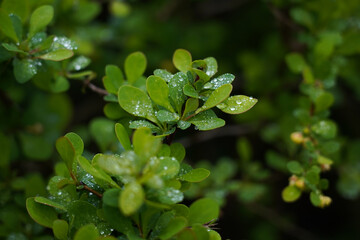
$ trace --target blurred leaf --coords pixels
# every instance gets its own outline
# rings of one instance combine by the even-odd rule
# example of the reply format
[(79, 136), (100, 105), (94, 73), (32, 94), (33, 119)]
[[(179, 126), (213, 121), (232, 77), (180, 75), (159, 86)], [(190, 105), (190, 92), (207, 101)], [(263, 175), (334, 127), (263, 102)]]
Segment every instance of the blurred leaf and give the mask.
[(54, 10), (52, 6), (48, 5), (43, 5), (34, 10), (30, 18), (30, 26), (29, 30), (28, 39), (31, 39), (34, 35), (34, 34), (38, 32), (44, 28), (50, 23), (52, 19), (54, 14)]
[(303, 57), (298, 53), (291, 53), (287, 55), (285, 59), (288, 66), (291, 71), (295, 73), (301, 73), (303, 70), (307, 65)]
[(142, 186), (135, 182), (133, 182), (126, 185), (125, 186), (120, 196), (119, 201), (119, 206), (122, 212), (126, 215), (131, 215), (135, 213), (140, 208), (144, 201), (145, 194), (143, 189)]
[(175, 217), (169, 222), (167, 226), (163, 229), (162, 230), (159, 236), (160, 239), (165, 240), (170, 238), (179, 232), (187, 226), (187, 222), (186, 218), (182, 217)]
[(8, 13), (6, 12), (2, 9), (0, 9), (0, 29), (3, 33), (5, 35), (10, 38), (16, 43), (20, 42), (19, 41), (18, 37), (14, 28), (13, 23)]
[(116, 94), (118, 93), (118, 90), (123, 83), (124, 81), (124, 77), (122, 72), (119, 67), (118, 67), (114, 65), (107, 65), (105, 71), (106, 71), (106, 75), (103, 79), (103, 82), (105, 87), (108, 92)]
[(1, 8), (7, 12), (8, 14), (13, 13), (11, 14), (15, 14), (20, 17), (20, 18), (24, 23), (26, 21), (29, 13), (29, 10), (30, 6), (29, 1), (19, 0), (3, 0), (1, 6)]
[(83, 141), (80, 136), (75, 133), (71, 132), (70, 132), (65, 135), (65, 136), (71, 143), (75, 151), (75, 155), (82, 155), (82, 154), (84, 150), (84, 145)]
[(54, 51), (53, 51), (40, 56), (38, 58), (45, 60), (56, 61), (61, 61), (70, 58), (74, 55), (73, 51), (68, 49), (59, 49)]
[(210, 174), (210, 171), (206, 170), (208, 169), (200, 168), (196, 168), (185, 174), (180, 176), (180, 179), (184, 181), (193, 182), (200, 182), (207, 178)]
[(296, 161), (291, 161), (287, 163), (287, 167), (290, 172), (294, 174), (300, 174), (304, 171), (300, 163)]
[(96, 240), (99, 235), (99, 233), (97, 229), (94, 224), (87, 224), (89, 225), (82, 226), (76, 233), (74, 237), (74, 240)]
[(337, 133), (337, 128), (336, 124), (332, 121), (328, 120), (323, 120), (318, 122), (311, 127), (312, 131), (313, 131), (317, 134), (326, 139), (330, 139), (335, 137)]
[(58, 239), (63, 240), (67, 240), (68, 238), (68, 227), (69, 229), (68, 223), (64, 220), (63, 220), (58, 219), (53, 222), (53, 227), (52, 225), (54, 236)]
[(331, 93), (327, 92), (322, 92), (321, 94), (316, 97), (315, 102), (315, 112), (320, 112), (326, 110), (332, 105), (334, 101), (334, 97)]
[(15, 79), (20, 83), (24, 83), (30, 80), (37, 72), (37, 68), (34, 61), (29, 59), (26, 59), (20, 60), (16, 58), (15, 57), (13, 61), (14, 73)]
[(179, 163), (181, 163), (185, 157), (186, 153), (184, 146), (180, 143), (174, 143), (170, 145), (171, 152), (171, 156), (176, 158), (177, 159)]
[(87, 67), (91, 62), (92, 61), (88, 58), (84, 56), (78, 56), (70, 62), (67, 66), (67, 70), (70, 71), (79, 71)]
[(206, 69), (206, 74), (210, 77), (211, 77), (217, 73), (218, 69), (218, 67), (216, 59), (212, 57), (207, 57), (209, 58), (205, 58), (204, 61), (205, 61), (207, 66)]
[(155, 137), (151, 134), (151, 130), (147, 128), (140, 128), (135, 131), (133, 137), (133, 147), (136, 154), (146, 159), (150, 158), (151, 156), (155, 156), (157, 152), (158, 152), (161, 146), (161, 139)]
[(100, 149), (103, 152), (107, 150), (117, 150), (117, 144), (116, 137), (114, 129), (115, 122), (105, 118), (94, 118), (90, 123), (90, 132), (93, 138), (94, 138)]
[(115, 126), (115, 132), (118, 139), (121, 144), (124, 148), (126, 150), (131, 150), (131, 144), (129, 136), (126, 129), (125, 128), (122, 124), (118, 123), (116, 123)]
[(293, 202), (297, 200), (301, 195), (301, 190), (299, 189), (295, 186), (287, 186), (282, 192), (282, 197), (285, 202)]

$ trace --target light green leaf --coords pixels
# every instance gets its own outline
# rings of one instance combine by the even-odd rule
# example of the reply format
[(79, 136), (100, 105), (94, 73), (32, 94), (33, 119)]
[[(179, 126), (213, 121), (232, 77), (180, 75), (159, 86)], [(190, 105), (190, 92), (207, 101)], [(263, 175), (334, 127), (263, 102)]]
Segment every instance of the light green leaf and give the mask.
[(103, 152), (107, 150), (111, 150), (116, 151), (118, 148), (118, 144), (116, 140), (117, 139), (115, 133), (114, 128), (115, 122), (105, 118), (94, 118), (90, 123), (90, 132), (92, 137), (94, 138), (100, 149)]
[(126, 185), (125, 185), (124, 189), (121, 194), (119, 200), (119, 206), (122, 212), (126, 215), (131, 215), (135, 213), (142, 205), (144, 201), (145, 194), (143, 189), (141, 185), (135, 182), (133, 182)]
[(312, 131), (324, 138), (326, 139), (330, 139), (335, 137), (337, 133), (337, 128), (336, 124), (332, 121), (328, 120), (323, 120), (318, 122), (311, 127)]
[(0, 8), (0, 29), (3, 33), (5, 35), (17, 43), (19, 42), (19, 40), (14, 27), (11, 19), (7, 12)]
[(207, 66), (206, 67), (206, 74), (210, 77), (211, 77), (217, 73), (218, 69), (218, 67), (216, 59), (212, 57), (207, 57), (209, 58), (205, 58), (204, 61), (205, 61)]
[(34, 61), (30, 59), (24, 59), (20, 60), (16, 58), (14, 58), (13, 63), (13, 68), (14, 66), (13, 72), (16, 80), (20, 83), (24, 83), (30, 80), (37, 72), (37, 68)]
[(134, 176), (140, 172), (141, 168), (141, 163), (140, 161), (133, 151), (129, 151), (125, 152), (120, 155), (116, 155), (96, 154), (94, 157), (92, 162), (93, 166), (98, 166), (106, 172), (112, 175), (113, 176)]
[(112, 102), (111, 103), (107, 103), (104, 108), (104, 113), (106, 117), (110, 119), (115, 120), (127, 117), (130, 117), (131, 115), (125, 111), (125, 110), (121, 108), (117, 100), (117, 96), (115, 99), (116, 103)]
[(89, 224), (80, 228), (76, 233), (74, 237), (74, 240), (96, 240), (98, 236), (99, 238), (99, 233), (97, 229), (94, 224)]
[(160, 110), (156, 112), (156, 116), (159, 121), (162, 122), (166, 122), (170, 123), (178, 121), (180, 118), (176, 113), (170, 112), (166, 110)]
[(199, 98), (199, 94), (198, 93), (195, 89), (191, 84), (186, 84), (183, 89), (184, 94), (187, 96), (194, 98)]
[(166, 70), (164, 69), (157, 69), (155, 70), (154, 71), (154, 75), (160, 77), (167, 82), (169, 82), (173, 76), (173, 74), (172, 74)]
[(226, 113), (231, 114), (238, 114), (243, 113), (247, 111), (253, 107), (258, 101), (257, 99), (250, 97), (242, 95), (235, 95), (237, 96), (232, 96), (228, 98), (223, 102), (217, 106), (220, 110)]
[(190, 182), (200, 182), (204, 180), (210, 175), (210, 171), (206, 169), (202, 168), (196, 168), (185, 174), (180, 176), (180, 180)]
[(76, 154), (75, 149), (71, 142), (69, 138), (62, 136), (64, 137), (60, 137), (56, 142), (56, 148), (59, 154), (64, 161), (70, 173), (71, 171), (72, 173), (72, 168), (75, 157)]
[(334, 102), (334, 98), (333, 94), (332, 94), (328, 92), (322, 91), (317, 97), (316, 95), (315, 102), (315, 112), (320, 112), (328, 109)]
[(23, 21), (21, 22), (25, 22), (27, 19), (29, 12), (30, 5), (28, 0), (3, 0), (1, 6), (1, 8), (7, 12), (9, 14), (14, 14), (18, 16)]
[(130, 122), (129, 127), (131, 129), (136, 129), (144, 127), (149, 128), (150, 128), (152, 132), (156, 133), (160, 133), (162, 132), (160, 128), (150, 122), (146, 120), (135, 120)]
[(66, 208), (62, 205), (58, 203), (44, 197), (36, 197), (34, 198), (35, 202), (46, 205), (52, 207), (66, 211)]
[(68, 227), (69, 229), (68, 223), (64, 220), (63, 220), (58, 219), (53, 222), (53, 227), (52, 225), (54, 235), (57, 239), (62, 240), (67, 240), (68, 238)]
[(25, 156), (31, 159), (40, 160), (47, 160), (51, 155), (53, 150), (53, 146), (52, 145), (44, 136), (39, 135), (35, 135), (24, 133), (19, 134), (22, 149)]
[(301, 195), (301, 190), (295, 186), (287, 186), (282, 192), (282, 197), (285, 202), (293, 202), (297, 200)]
[(165, 179), (170, 179), (174, 177), (178, 174), (180, 167), (180, 165), (176, 158), (172, 157), (161, 157), (157, 159), (159, 159), (159, 163), (156, 168), (156, 174), (164, 178)]
[(64, 92), (64, 91), (68, 90), (70, 86), (69, 82), (65, 77), (61, 76), (55, 76), (54, 79), (56, 81), (51, 81), (49, 87), (51, 91), (51, 92), (56, 93)]
[(157, 191), (157, 197), (160, 202), (166, 204), (175, 204), (180, 202), (183, 200), (184, 196), (182, 192), (180, 190), (169, 187), (164, 187), (166, 188), (162, 188)]
[(103, 79), (103, 83), (107, 91), (111, 93), (117, 94), (118, 92), (119, 87), (123, 84), (124, 80), (124, 77), (122, 72), (120, 68), (114, 65), (107, 65), (105, 70), (106, 74), (106, 75)]
[(169, 91), (170, 97), (173, 101), (176, 107), (176, 110), (179, 114), (181, 111), (182, 106), (186, 99), (186, 96), (183, 91), (184, 86), (188, 83), (188, 80), (186, 74), (181, 72), (177, 72), (172, 78), (169, 83)]
[(126, 129), (125, 128), (122, 124), (118, 123), (116, 123), (115, 126), (115, 132), (118, 139), (121, 144), (124, 148), (126, 150), (131, 150), (131, 144), (129, 136)]
[(159, 105), (166, 108), (167, 109), (172, 112), (174, 112), (174, 110), (171, 105), (169, 99), (169, 88), (165, 81), (160, 77), (155, 76), (151, 75), (153, 76), (148, 77), (146, 81), (146, 85), (147, 91), (154, 102)]
[(125, 61), (125, 73), (127, 77), (127, 80), (131, 83), (133, 83), (140, 78), (145, 71), (147, 63), (147, 61), (145, 55), (141, 52), (134, 52), (127, 57)]
[(30, 25), (28, 39), (32, 38), (32, 36), (36, 33), (40, 31), (44, 28), (50, 23), (52, 19), (54, 14), (54, 10), (52, 6), (48, 5), (44, 5), (39, 7), (32, 13), (32, 14), (30, 18)]
[(210, 222), (218, 218), (219, 214), (219, 207), (218, 203), (214, 200), (209, 198), (202, 198), (192, 203), (189, 209), (190, 210), (188, 220), (190, 225), (199, 224), (205, 224)]
[(212, 89), (214, 90), (225, 84), (229, 84), (232, 83), (235, 78), (235, 76), (233, 74), (227, 73), (213, 79), (205, 84), (203, 88), (206, 89)]
[(213, 129), (221, 127), (225, 125), (225, 121), (219, 118), (217, 118), (216, 114), (210, 109), (203, 112), (201, 112), (195, 116), (189, 119), (188, 122), (189, 122), (195, 125), (198, 130), (202, 130), (204, 131)]
[(19, 49), (16, 45), (12, 44), (4, 43), (1, 45), (7, 50), (11, 52), (13, 52), (25, 54), (27, 55), (29, 53), (24, 52), (24, 51)]
[(118, 201), (121, 191), (120, 189), (116, 189), (112, 188), (113, 189), (109, 189), (104, 192), (102, 200), (104, 204), (105, 204), (112, 207), (118, 207)]
[(301, 54), (297, 53), (291, 53), (287, 55), (285, 59), (288, 66), (291, 71), (295, 73), (301, 73), (303, 70), (307, 65), (304, 59)]
[(190, 127), (191, 125), (191, 123), (186, 121), (180, 120), (177, 122), (177, 127), (183, 130), (184, 130)]
[(195, 112), (196, 114), (205, 110), (209, 109), (218, 105), (222, 102), (228, 98), (232, 90), (232, 85), (230, 84), (225, 84), (214, 90), (206, 101), (201, 108), (197, 109)]
[[(100, 169), (95, 168), (93, 165), (91, 165), (89, 161), (85, 158), (81, 156), (79, 156), (78, 155), (77, 160), (80, 165), (85, 171), (91, 175), (96, 179), (102, 180), (114, 188), (120, 188), (118, 185), (110, 176)], [(97, 158), (101, 156), (103, 154), (98, 154), (94, 156), (93, 161), (95, 166), (100, 164), (98, 162), (98, 159), (95, 158)]]
[(68, 49), (59, 49), (54, 51), (53, 51), (40, 56), (38, 58), (45, 60), (54, 61), (61, 61), (70, 58), (74, 55), (73, 51)]
[(316, 192), (311, 192), (310, 195), (310, 200), (312, 204), (316, 207), (319, 207), (321, 203), (320, 195), (315, 193)]
[(43, 226), (50, 228), (52, 228), (54, 220), (58, 219), (57, 218), (57, 214), (53, 208), (39, 203), (35, 202), (34, 198), (28, 198), (26, 201), (26, 207), (29, 214), (34, 221)]
[(173, 58), (173, 62), (175, 67), (182, 72), (185, 73), (189, 70), (191, 69), (192, 58), (190, 52), (186, 51), (188, 50), (181, 49), (177, 49), (174, 53)]
[(69, 134), (68, 132), (65, 136), (71, 143), (75, 151), (75, 154), (78, 155), (82, 155), (82, 154), (84, 150), (84, 145), (83, 141), (80, 136), (75, 133), (71, 132)]
[(147, 118), (149, 120), (156, 123), (157, 122), (152, 104), (151, 100), (147, 94), (141, 90), (135, 87), (127, 85), (126, 85), (119, 88), (118, 97), (119, 103), (122, 108), (129, 113), (139, 117)]
[(141, 157), (145, 159), (147, 159), (151, 157), (156, 155), (156, 154), (159, 150), (161, 146), (161, 139), (156, 137), (152, 135), (151, 130), (148, 128), (139, 128), (134, 132), (133, 139), (133, 147), (136, 154)]
[(160, 239), (163, 240), (169, 239), (176, 234), (186, 227), (188, 222), (187, 222), (186, 218), (182, 217), (175, 217), (169, 222), (167, 226), (163, 229), (162, 230), (159, 236)]
[(317, 162), (320, 164), (326, 164), (330, 165), (333, 164), (333, 161), (330, 159), (323, 156), (319, 155), (317, 159)]

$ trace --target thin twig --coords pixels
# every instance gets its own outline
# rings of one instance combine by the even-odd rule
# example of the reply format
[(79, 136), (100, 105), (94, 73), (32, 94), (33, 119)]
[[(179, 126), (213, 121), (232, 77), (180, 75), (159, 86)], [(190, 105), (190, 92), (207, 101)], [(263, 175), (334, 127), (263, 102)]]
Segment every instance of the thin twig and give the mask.
[(99, 87), (98, 87), (90, 82), (90, 80), (92, 79), (88, 78), (84, 80), (84, 86), (89, 88), (93, 91), (101, 95), (107, 95), (109, 94), (106, 90)]
[(91, 188), (86, 185), (85, 183), (81, 182), (79, 183), (84, 187), (82, 188), (94, 194), (100, 198), (104, 197), (103, 196), (102, 194)]

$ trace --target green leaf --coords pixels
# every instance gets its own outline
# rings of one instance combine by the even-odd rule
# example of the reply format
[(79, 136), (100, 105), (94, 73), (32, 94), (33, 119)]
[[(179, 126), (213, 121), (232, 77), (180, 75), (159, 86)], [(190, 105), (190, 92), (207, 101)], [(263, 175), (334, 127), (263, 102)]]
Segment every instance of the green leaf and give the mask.
[(166, 70), (162, 69), (157, 69), (155, 70), (154, 71), (154, 75), (160, 77), (167, 82), (169, 82), (173, 76), (173, 74), (172, 74)]
[[(84, 170), (95, 178), (95, 179), (99, 179), (107, 183), (114, 188), (120, 188), (117, 184), (110, 176), (100, 169), (98, 169), (91, 165), (89, 161), (85, 158), (81, 156), (80, 156), (76, 158), (78, 159), (77, 160), (80, 165)], [(94, 162), (98, 165), (99, 165), (99, 159), (97, 158), (100, 158), (104, 155), (100, 154), (98, 154), (94, 156), (93, 161)]]
[(213, 230), (209, 230), (211, 231), (208, 231), (209, 235), (209, 240), (221, 240), (221, 238), (220, 234)]
[(112, 188), (114, 189), (109, 189), (104, 192), (103, 197), (102, 199), (103, 203), (109, 206), (117, 208), (118, 206), (118, 201), (121, 191), (120, 189), (116, 189)]
[(282, 192), (282, 197), (285, 202), (293, 202), (297, 200), (301, 195), (301, 190), (295, 186), (287, 186)]
[(187, 96), (194, 98), (199, 98), (199, 94), (198, 93), (195, 89), (191, 84), (186, 84), (183, 89), (184, 94)]
[(183, 201), (184, 196), (182, 192), (180, 190), (172, 188), (173, 187), (164, 187), (166, 188), (162, 188), (157, 191), (157, 197), (160, 202), (166, 204), (175, 204), (180, 202)]
[(29, 214), (34, 221), (43, 226), (50, 228), (52, 228), (54, 220), (58, 219), (57, 218), (57, 214), (53, 208), (39, 203), (35, 202), (34, 198), (28, 198), (26, 201), (26, 207)]
[(156, 112), (156, 116), (159, 121), (161, 122), (165, 122), (170, 123), (178, 121), (180, 118), (176, 113), (170, 112), (166, 110), (160, 110)]
[(71, 143), (75, 151), (75, 155), (82, 155), (82, 154), (84, 150), (84, 145), (83, 141), (80, 136), (75, 133), (71, 132), (69, 134), (68, 132), (65, 136)]
[(323, 120), (318, 122), (311, 127), (311, 130), (322, 137), (326, 139), (330, 139), (335, 137), (337, 133), (337, 128), (336, 124), (332, 121), (328, 120)]
[(114, 65), (107, 65), (105, 70), (106, 74), (107, 75), (103, 78), (103, 82), (105, 87), (108, 92), (116, 94), (118, 93), (118, 90), (123, 83), (124, 81), (124, 77), (122, 72), (119, 67), (118, 67)]
[(290, 172), (294, 174), (301, 174), (304, 170), (299, 162), (295, 161), (291, 161), (287, 163), (287, 167)]
[(316, 207), (319, 207), (321, 203), (320, 195), (315, 193), (316, 192), (311, 192), (310, 195), (310, 200), (312, 204)]
[(151, 157), (156, 155), (156, 154), (159, 150), (161, 146), (161, 139), (156, 137), (152, 135), (151, 130), (148, 128), (139, 128), (134, 132), (133, 139), (133, 147), (136, 154), (141, 157), (145, 159), (149, 159)]
[(205, 110), (209, 109), (218, 105), (226, 99), (228, 98), (232, 90), (232, 85), (230, 84), (225, 84), (214, 90), (206, 101), (201, 108), (197, 109), (195, 112), (196, 114)]
[(157, 122), (151, 100), (147, 94), (141, 90), (135, 87), (127, 85), (120, 87), (118, 94), (118, 98), (120, 106), (127, 112), (136, 116), (146, 118), (151, 121), (156, 123)]
[(181, 163), (185, 157), (186, 153), (184, 146), (180, 143), (174, 143), (170, 145), (171, 152), (171, 156), (176, 158), (177, 159), (179, 163)]
[(53, 233), (56, 238), (60, 240), (67, 240), (68, 238), (68, 231), (69, 227), (67, 221), (58, 219), (54, 221), (53, 224), (52, 229), (53, 227)]
[(212, 57), (207, 57), (209, 58), (205, 58), (204, 61), (205, 61), (207, 66), (206, 67), (206, 74), (210, 77), (211, 77), (217, 73), (218, 69), (218, 67), (216, 59)]
[(70, 58), (74, 55), (73, 51), (68, 49), (59, 49), (54, 51), (53, 51), (40, 56), (38, 58), (45, 60), (54, 61), (61, 61)]
[(225, 121), (219, 118), (217, 118), (216, 114), (210, 109), (203, 112), (201, 112), (195, 116), (189, 119), (188, 122), (189, 122), (195, 125), (197, 129), (205, 131), (205, 130), (209, 130), (221, 127), (225, 125)]
[(121, 144), (124, 148), (126, 150), (131, 150), (131, 144), (129, 136), (126, 129), (125, 128), (122, 124), (118, 123), (116, 123), (115, 126), (115, 132), (118, 139)]
[(222, 103), (217, 106), (220, 110), (226, 113), (231, 114), (239, 114), (247, 111), (253, 107), (258, 101), (257, 99), (250, 97), (249, 97), (242, 95), (235, 95), (237, 96), (232, 96), (227, 99)]
[(183, 113), (183, 117), (184, 117), (189, 113), (193, 112), (198, 108), (199, 104), (199, 100), (194, 98), (190, 98), (186, 101), (185, 108)]
[(119, 206), (124, 215), (131, 215), (135, 213), (142, 205), (144, 201), (145, 195), (144, 191), (141, 185), (135, 182), (131, 182), (125, 186), (120, 196), (119, 201)]
[(313, 25), (314, 20), (312, 16), (307, 10), (300, 8), (292, 8), (290, 12), (291, 17), (298, 23), (309, 28), (311, 28)]
[(181, 49), (177, 49), (174, 53), (173, 58), (173, 62), (175, 67), (180, 71), (184, 73), (191, 69), (192, 58), (190, 52), (186, 51), (188, 50)]
[[(113, 228), (122, 233), (128, 235), (133, 233), (134, 231), (132, 226), (132, 222), (130, 218), (126, 217), (120, 212), (118, 207), (115, 208), (105, 204), (106, 205), (103, 205), (104, 216), (107, 221)], [(117, 198), (117, 202), (118, 204), (118, 200)]]
[(205, 84), (203, 87), (205, 89), (212, 89), (214, 90), (218, 88), (223, 85), (232, 83), (235, 78), (235, 76), (233, 74), (227, 73), (213, 79)]
[(16, 58), (14, 58), (13, 63), (13, 68), (14, 66), (13, 72), (16, 80), (20, 83), (24, 83), (30, 80), (37, 72), (37, 68), (34, 61), (30, 59), (24, 59), (20, 60)]
[(145, 55), (141, 52), (134, 52), (127, 57), (125, 61), (125, 73), (127, 77), (127, 80), (131, 83), (133, 83), (141, 77), (145, 71), (147, 63), (147, 61)]
[(117, 139), (115, 133), (114, 128), (115, 122), (105, 118), (95, 118), (97, 119), (93, 119), (90, 123), (90, 132), (92, 137), (94, 138), (100, 149), (103, 152), (110, 149), (114, 151), (118, 150), (118, 145), (116, 139)]
[(139, 173), (139, 172), (141, 168), (141, 163), (137, 156), (135, 155), (133, 151), (128, 151), (118, 155), (96, 154), (93, 160), (93, 164), (94, 166), (98, 166), (106, 172), (114, 176), (125, 176), (129, 175), (133, 176)]
[(72, 173), (72, 168), (76, 153), (74, 147), (71, 142), (69, 138), (65, 137), (60, 137), (56, 142), (56, 148), (59, 154), (64, 161), (70, 173), (71, 171)]
[(160, 232), (159, 238), (163, 240), (169, 239), (176, 234), (186, 227), (188, 222), (187, 222), (186, 218), (182, 217), (176, 217), (172, 219), (164, 229), (162, 229), (161, 234)]
[(315, 112), (320, 112), (328, 109), (334, 102), (334, 98), (333, 94), (332, 94), (328, 92), (323, 91), (322, 93), (317, 96), (316, 95), (315, 102)]
[(206, 169), (202, 168), (196, 168), (185, 174), (180, 176), (180, 180), (190, 182), (200, 182), (204, 180), (210, 175), (210, 171)]
[(311, 184), (315, 185), (319, 183), (320, 179), (320, 174), (316, 170), (312, 169), (308, 171), (307, 171), (305, 175), (305, 179)]
[(156, 133), (160, 133), (162, 132), (160, 128), (150, 122), (146, 120), (137, 120), (135, 121), (131, 121), (129, 125), (129, 128), (132, 129), (136, 129), (145, 127), (151, 129), (152, 132)]
[(66, 208), (62, 205), (49, 199), (42, 197), (36, 197), (34, 198), (35, 202), (46, 205), (52, 207), (66, 211)]
[(147, 92), (149, 93), (151, 99), (157, 104), (167, 109), (172, 112), (174, 112), (174, 110), (170, 103), (168, 96), (169, 96), (169, 88), (165, 81), (160, 77), (155, 76), (151, 76), (147, 78), (146, 83)]
[(89, 224), (80, 228), (76, 233), (74, 237), (74, 240), (96, 240), (98, 236), (99, 238), (99, 233), (97, 229), (94, 224)]
[(3, 33), (5, 35), (11, 39), (16, 43), (20, 42), (19, 41), (18, 37), (14, 28), (13, 23), (8, 13), (7, 13), (2, 9), (0, 7), (0, 29)]
[(68, 90), (70, 86), (69, 82), (65, 77), (61, 76), (55, 76), (54, 80), (55, 80), (54, 82), (50, 82), (50, 86), (49, 87), (51, 91), (51, 92), (56, 93), (64, 92), (64, 91)]
[(301, 54), (297, 53), (291, 53), (287, 55), (285, 59), (288, 66), (291, 71), (295, 73), (301, 73), (303, 70), (307, 65), (304, 59)]
[(182, 106), (186, 99), (187, 98), (183, 91), (184, 86), (188, 83), (188, 80), (186, 74), (181, 72), (177, 72), (172, 78), (169, 83), (169, 91), (170, 97), (175, 105), (176, 109), (176, 110), (179, 114), (181, 111)]
[(17, 46), (13, 44), (3, 43), (2, 46), (7, 50), (11, 52), (26, 54), (27, 56), (27, 53), (22, 50), (20, 50)]
[(317, 162), (320, 164), (326, 164), (330, 165), (333, 164), (333, 161), (330, 159), (323, 156), (319, 155), (317, 159)]
[(159, 157), (161, 158), (156, 158), (158, 159), (158, 163), (156, 167), (156, 171), (155, 173), (159, 176), (164, 178), (165, 179), (170, 179), (174, 177), (178, 174), (180, 167), (180, 165), (176, 158), (172, 157)]
[(67, 66), (67, 70), (70, 71), (79, 71), (87, 67), (91, 62), (92, 61), (88, 58), (84, 56), (78, 56), (70, 62)]
[(86, 201), (76, 200), (77, 201), (72, 201), (68, 209), (68, 213), (69, 221), (70, 222), (72, 227), (76, 228), (80, 228), (88, 224), (97, 224), (101, 221), (97, 214), (97, 208), (90, 203)]
[(117, 100), (117, 96), (116, 98), (116, 103), (112, 102), (111, 103), (107, 103), (104, 108), (104, 113), (106, 117), (110, 119), (115, 120), (127, 117), (130, 117), (130, 114), (125, 111), (125, 110), (121, 108)]
[(218, 218), (219, 214), (219, 207), (218, 203), (214, 200), (209, 198), (202, 198), (192, 203), (189, 209), (190, 210), (188, 219), (189, 223), (191, 226), (195, 224), (205, 224), (210, 222)]
[(30, 18), (30, 23), (28, 39), (32, 38), (32, 36), (36, 33), (40, 31), (44, 28), (50, 23), (52, 19), (54, 14), (54, 10), (52, 6), (48, 5), (44, 5), (39, 7), (38, 7), (32, 14)]

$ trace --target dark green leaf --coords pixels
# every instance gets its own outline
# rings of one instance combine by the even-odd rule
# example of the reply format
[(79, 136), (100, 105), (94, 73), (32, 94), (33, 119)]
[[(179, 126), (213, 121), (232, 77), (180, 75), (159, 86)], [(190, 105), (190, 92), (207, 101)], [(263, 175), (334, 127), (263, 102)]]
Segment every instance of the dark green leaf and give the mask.
[(50, 228), (52, 228), (54, 220), (58, 219), (57, 218), (57, 214), (53, 208), (39, 203), (35, 202), (34, 198), (28, 198), (26, 201), (26, 207), (28, 212), (32, 219), (41, 225)]
[(172, 219), (164, 229), (162, 229), (161, 234), (160, 232), (159, 238), (163, 240), (169, 239), (173, 236), (179, 232), (187, 226), (187, 222), (186, 218), (182, 217), (176, 217)]
[(68, 223), (64, 220), (63, 220), (58, 219), (53, 222), (53, 227), (52, 225), (54, 235), (57, 239), (62, 240), (67, 240), (68, 238), (68, 227), (69, 229)]
[(122, 146), (123, 146), (125, 150), (131, 150), (131, 144), (129, 136), (125, 128), (122, 124), (118, 123), (116, 123), (115, 126), (115, 132), (118, 139)]
[(300, 174), (304, 171), (302, 167), (299, 162), (295, 161), (291, 161), (287, 163), (287, 167), (290, 172), (294, 174)]
[(13, 23), (9, 15), (2, 9), (0, 9), (0, 29), (4, 34), (5, 35), (10, 38), (15, 42), (18, 43), (19, 41), (18, 37), (14, 28)]
[(285, 59), (288, 66), (291, 71), (295, 73), (301, 73), (307, 64), (306, 63), (303, 57), (298, 53), (291, 53), (287, 55)]
[(13, 61), (14, 72), (15, 78), (19, 83), (24, 83), (28, 81), (37, 73), (37, 69), (36, 65), (34, 61), (30, 59), (26, 59), (20, 60), (16, 58)]
[(72, 170), (73, 163), (75, 159), (76, 153), (74, 147), (71, 142), (69, 138), (65, 137), (60, 137), (56, 142), (56, 148), (59, 154), (64, 161), (70, 173)]
[(69, 134), (68, 132), (65, 136), (71, 143), (75, 151), (75, 155), (82, 155), (82, 154), (84, 150), (84, 145), (83, 141), (80, 136), (75, 133), (71, 132)]

